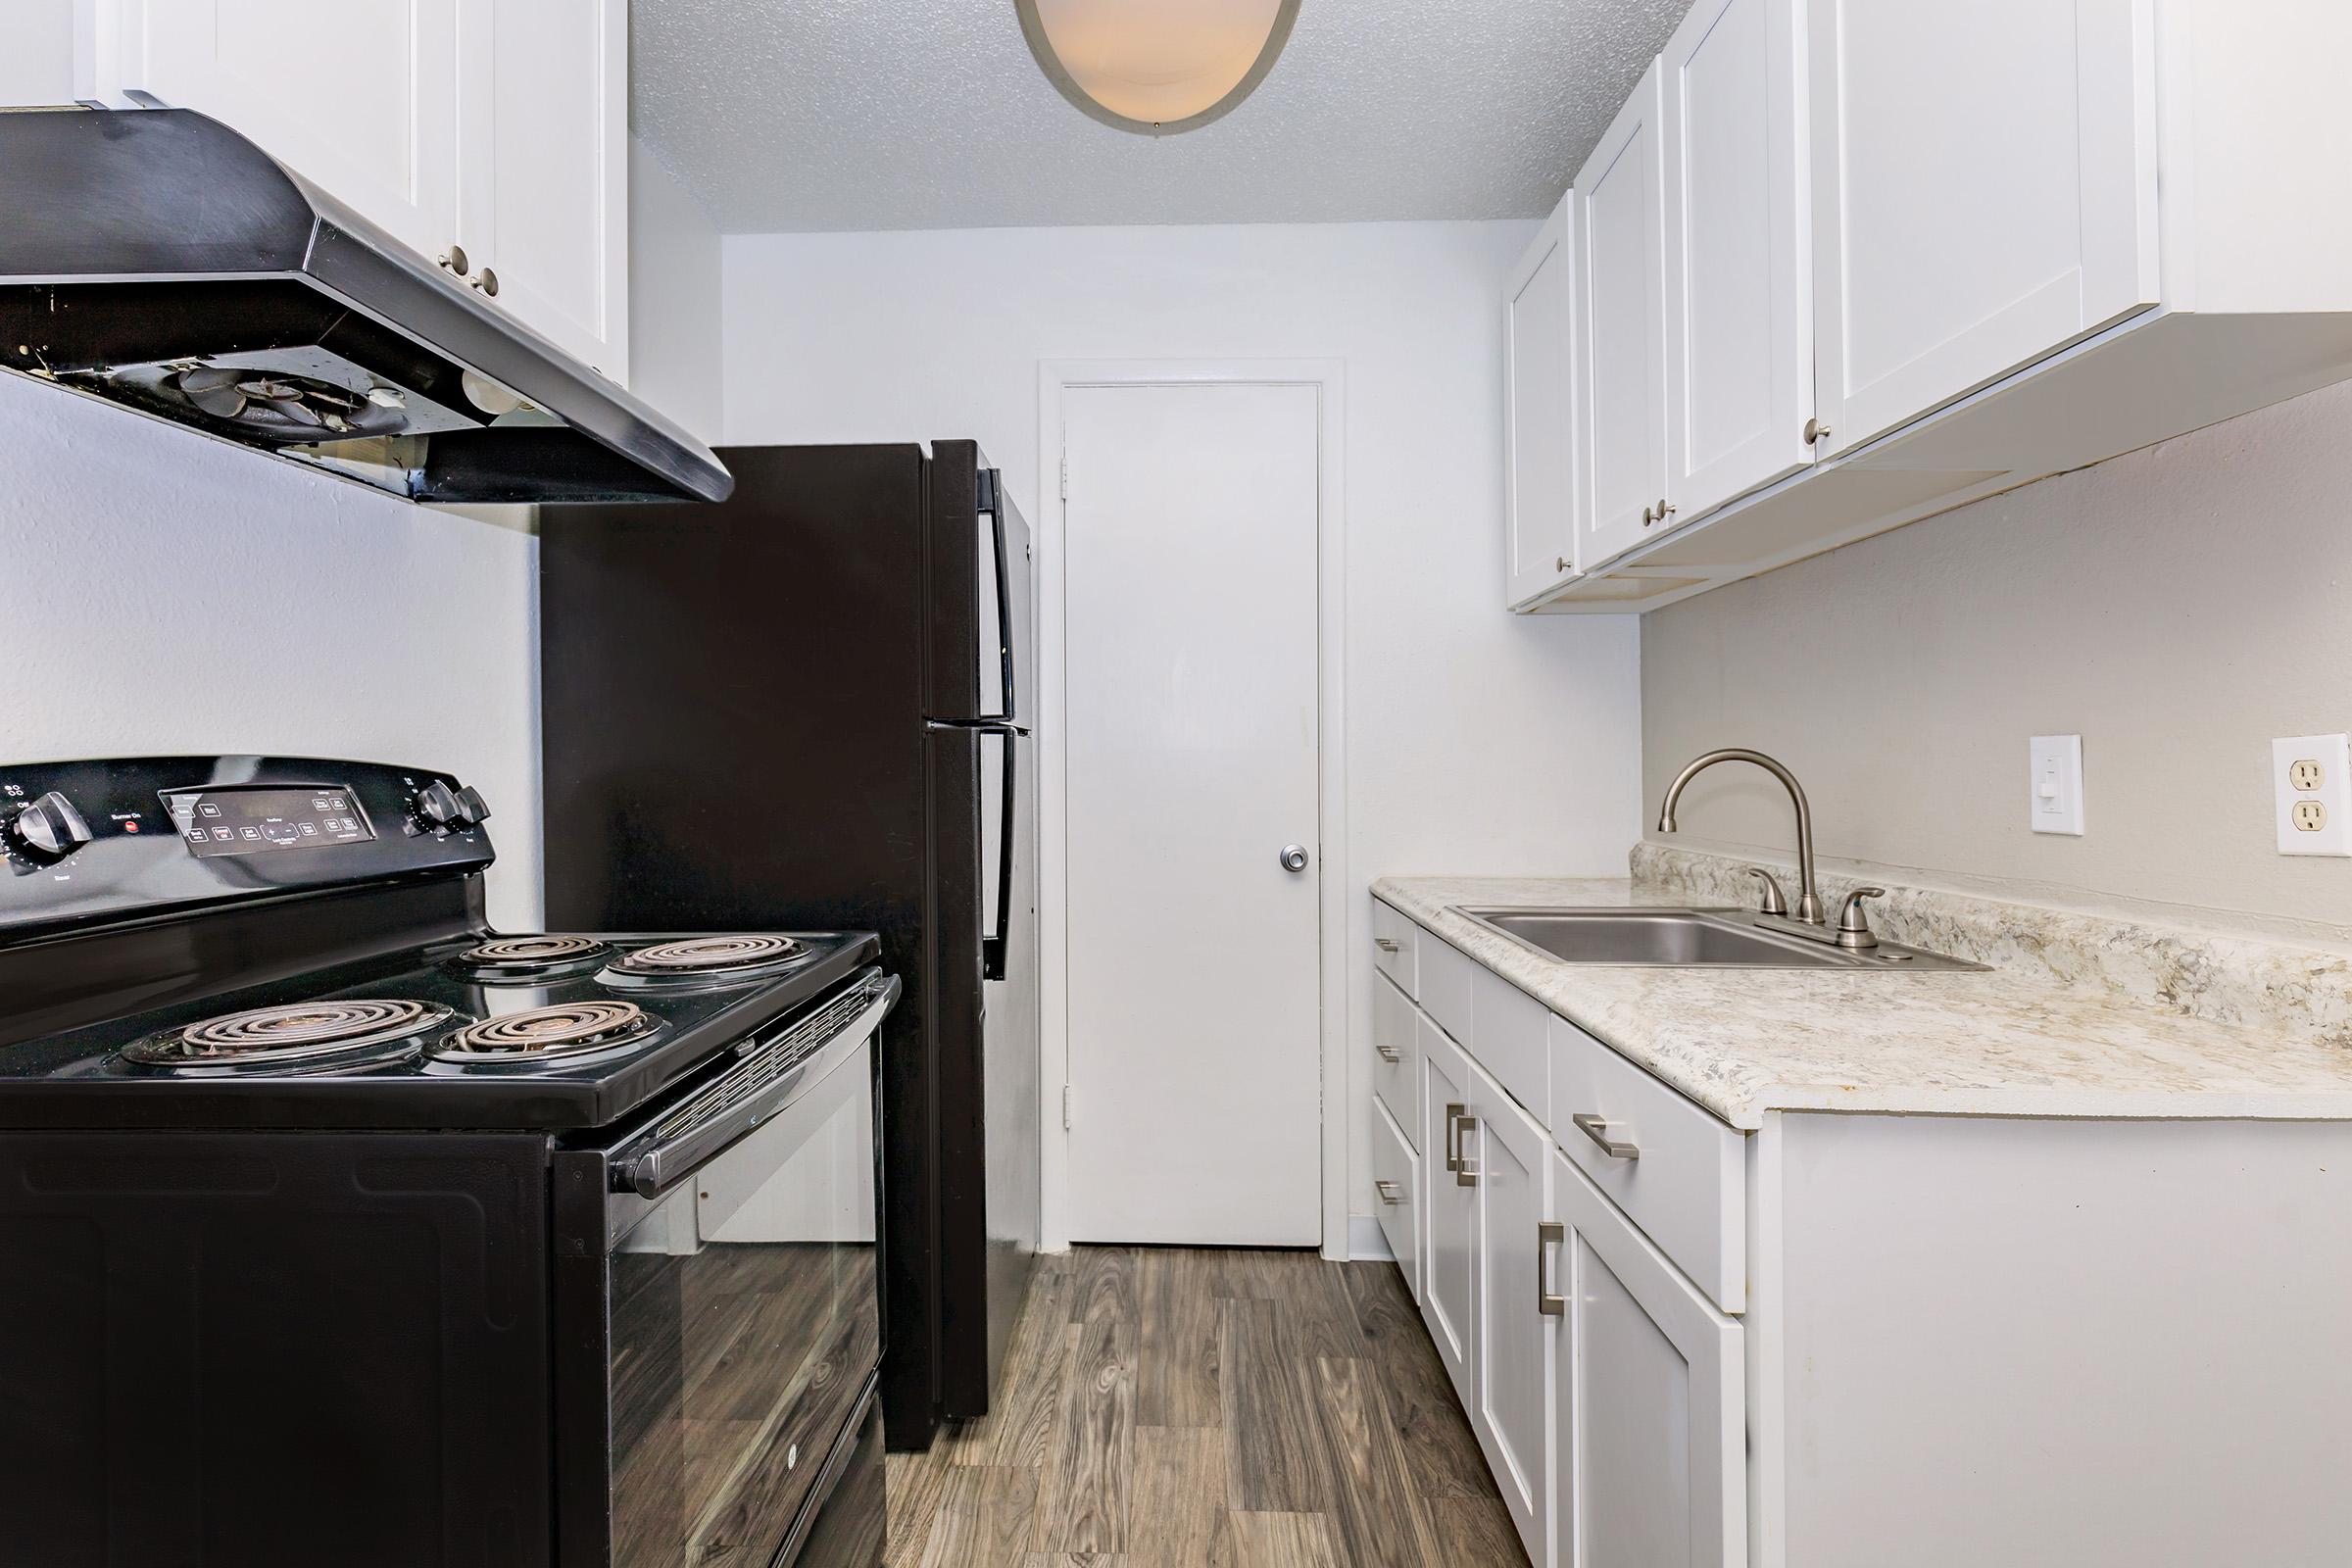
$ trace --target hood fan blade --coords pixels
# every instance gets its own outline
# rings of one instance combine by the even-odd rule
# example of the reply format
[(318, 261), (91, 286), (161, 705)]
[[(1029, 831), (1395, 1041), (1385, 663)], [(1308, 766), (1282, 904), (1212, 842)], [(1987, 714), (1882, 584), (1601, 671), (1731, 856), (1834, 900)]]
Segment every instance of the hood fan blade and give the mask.
[(316, 427), (322, 426), (323, 422), (320, 416), (298, 398), (274, 398), (267, 401), (264, 406), (275, 412), (291, 422)]

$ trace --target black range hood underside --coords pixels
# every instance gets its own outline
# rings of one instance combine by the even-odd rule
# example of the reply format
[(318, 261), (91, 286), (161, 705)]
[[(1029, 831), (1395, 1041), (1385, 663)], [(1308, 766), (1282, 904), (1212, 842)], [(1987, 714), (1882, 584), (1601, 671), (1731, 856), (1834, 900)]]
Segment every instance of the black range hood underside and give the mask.
[(0, 366), (422, 502), (511, 503), (720, 500), (733, 482), (713, 454), (671, 421), (458, 285), (224, 126), (189, 110), (51, 111), (0, 112)]

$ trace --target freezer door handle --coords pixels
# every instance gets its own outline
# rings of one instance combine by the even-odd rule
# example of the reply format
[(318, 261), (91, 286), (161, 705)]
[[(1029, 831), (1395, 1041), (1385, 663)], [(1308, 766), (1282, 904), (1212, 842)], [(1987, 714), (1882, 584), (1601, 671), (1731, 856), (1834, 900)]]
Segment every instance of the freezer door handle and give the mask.
[(980, 509), (990, 519), (989, 537), (993, 545), (999, 656), (1002, 671), (1001, 683), (1002, 712), (982, 716), (1012, 723), (1021, 711), (1016, 693), (1016, 661), (1014, 645), (1014, 607), (1011, 595), (1010, 572), (1000, 469), (980, 470)]
[(1000, 808), (999, 859), (996, 906), (993, 917), (993, 929), (984, 933), (982, 941), (983, 980), (1001, 981), (1005, 978), (1015, 858), (1017, 732), (1001, 732), (1003, 774)]

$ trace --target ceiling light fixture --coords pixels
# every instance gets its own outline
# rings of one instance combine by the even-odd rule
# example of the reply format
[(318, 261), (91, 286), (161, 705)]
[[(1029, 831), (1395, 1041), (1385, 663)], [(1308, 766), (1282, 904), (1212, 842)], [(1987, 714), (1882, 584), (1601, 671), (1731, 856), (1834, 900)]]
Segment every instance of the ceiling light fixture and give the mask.
[(1248, 96), (1268, 74), (1292, 32), (1299, 0), (1015, 0), (1024, 34), (1041, 68), (1065, 97), (1089, 116), (1118, 128), (1154, 136), (1192, 129), (1222, 117)]

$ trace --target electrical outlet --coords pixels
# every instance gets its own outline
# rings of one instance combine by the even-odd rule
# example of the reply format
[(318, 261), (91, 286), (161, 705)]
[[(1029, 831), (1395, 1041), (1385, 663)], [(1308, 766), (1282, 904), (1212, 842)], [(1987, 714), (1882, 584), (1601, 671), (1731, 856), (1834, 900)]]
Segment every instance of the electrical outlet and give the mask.
[(2030, 825), (2033, 832), (2076, 836), (2084, 835), (2082, 749), (2080, 735), (2032, 737), (2030, 741)]
[(2281, 855), (2352, 858), (2352, 747), (2345, 734), (2336, 734), (2274, 740), (2274, 790), (2278, 850)]

